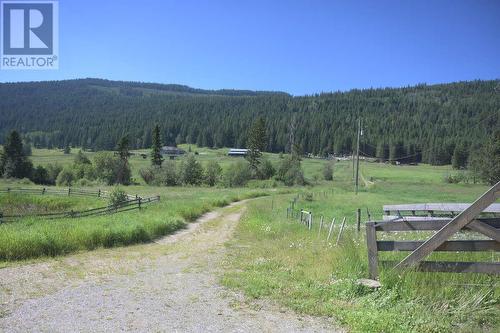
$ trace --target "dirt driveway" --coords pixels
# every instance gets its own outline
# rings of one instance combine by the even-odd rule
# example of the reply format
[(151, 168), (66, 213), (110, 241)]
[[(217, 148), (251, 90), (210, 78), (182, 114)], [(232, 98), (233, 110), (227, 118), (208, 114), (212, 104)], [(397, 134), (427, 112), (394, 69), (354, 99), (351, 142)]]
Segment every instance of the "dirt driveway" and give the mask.
[(221, 262), (224, 258), (224, 243), (231, 237), (235, 227), (245, 209), (244, 201), (205, 215), (187, 229), (153, 243), (121, 248), (105, 249), (36, 262), (32, 264), (0, 269), (0, 332), (7, 332), (230, 332), (335, 332), (333, 324), (328, 319), (299, 316), (267, 302), (255, 302), (246, 300), (240, 295), (221, 287), (218, 282), (221, 272)]

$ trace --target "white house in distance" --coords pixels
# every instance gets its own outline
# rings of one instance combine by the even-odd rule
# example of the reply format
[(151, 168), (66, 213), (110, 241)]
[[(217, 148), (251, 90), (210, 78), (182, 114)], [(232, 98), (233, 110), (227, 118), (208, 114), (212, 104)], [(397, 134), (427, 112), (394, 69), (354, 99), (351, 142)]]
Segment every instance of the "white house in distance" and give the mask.
[(248, 153), (249, 150), (247, 149), (241, 149), (231, 148), (228, 153), (228, 156), (237, 157), (245, 157)]

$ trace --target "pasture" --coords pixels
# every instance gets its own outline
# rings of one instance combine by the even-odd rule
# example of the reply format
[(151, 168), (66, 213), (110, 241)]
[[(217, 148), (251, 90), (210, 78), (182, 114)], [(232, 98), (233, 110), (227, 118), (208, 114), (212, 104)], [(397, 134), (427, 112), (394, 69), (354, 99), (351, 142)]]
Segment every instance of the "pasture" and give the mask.
[[(445, 175), (454, 172), (449, 166), (398, 166), (361, 161), (361, 178), (359, 195), (355, 195), (352, 177), (352, 163), (348, 161), (335, 162), (333, 181), (323, 181), (321, 175), (325, 160), (303, 158), (302, 167), (310, 185), (302, 187), (259, 188), (266, 187), (264, 181), (253, 181), (245, 188), (175, 187), (147, 187), (138, 176), (138, 170), (150, 166), (150, 160), (137, 154), (130, 158), (133, 176), (139, 185), (123, 187), (127, 193), (143, 196), (160, 195), (161, 201), (138, 210), (104, 216), (73, 219), (69, 218), (51, 221), (38, 218), (24, 218), (18, 222), (0, 224), (0, 265), (9, 266), (17, 261), (89, 250), (148, 242), (182, 228), (204, 213), (237, 200), (255, 198), (247, 204), (248, 208), (237, 227), (234, 237), (227, 245), (227, 258), (221, 278), (224, 285), (244, 292), (249, 298), (273, 300), (300, 313), (332, 317), (354, 332), (493, 332), (500, 324), (500, 289), (498, 277), (489, 275), (409, 272), (403, 273), (381, 268), (381, 289), (375, 290), (359, 285), (355, 281), (368, 275), (364, 228), (359, 234), (355, 229), (356, 210), (361, 209), (364, 222), (369, 211), (372, 220), (381, 220), (383, 204), (443, 202), (471, 202), (488, 188), (483, 184), (449, 184), (444, 181)], [(43, 209), (54, 210), (98, 207), (103, 201), (96, 198), (17, 196), (0, 194), (0, 209)], [(76, 150), (67, 155), (58, 150), (34, 149), (32, 159), (35, 165), (58, 162), (63, 165), (72, 163)], [(229, 168), (236, 158), (226, 156), (227, 149), (202, 149), (192, 146), (192, 151), (198, 151), (197, 159), (204, 164), (215, 159), (224, 168)], [(311, 231), (294, 219), (287, 218), (286, 209), (297, 194), (299, 198), (294, 207), (314, 212), (315, 222)], [(438, 253), (430, 257), (445, 260), (473, 260), (500, 261), (498, 252), (485, 253)], [(326, 241), (326, 230), (319, 230), (317, 220), (324, 215), (325, 225), (335, 217), (337, 222), (331, 241)], [(346, 216), (347, 226), (339, 244), (335, 245), (340, 220)], [(0, 186), (28, 187), (33, 186), (1, 179)], [(383, 253), (384, 258), (401, 258), (402, 253)], [(281, 158), (276, 154), (265, 154), (276, 165)], [(394, 237), (408, 237), (403, 232)], [(104, 191), (112, 187), (101, 186)], [(94, 153), (85, 153), (91, 158)]]

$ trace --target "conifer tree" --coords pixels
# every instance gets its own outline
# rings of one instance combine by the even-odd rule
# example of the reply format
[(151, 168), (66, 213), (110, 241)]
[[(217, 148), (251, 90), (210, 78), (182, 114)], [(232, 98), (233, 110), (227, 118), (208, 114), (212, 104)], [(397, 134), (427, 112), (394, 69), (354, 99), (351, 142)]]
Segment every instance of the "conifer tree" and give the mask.
[(152, 137), (152, 150), (151, 155), (152, 161), (152, 165), (156, 167), (161, 167), (163, 160), (163, 158), (161, 154), (161, 145), (160, 128), (158, 124), (154, 126)]
[(262, 155), (262, 152), (265, 150), (267, 141), (266, 134), (265, 123), (263, 118), (259, 118), (251, 127), (249, 133), (247, 143), (248, 152), (246, 157), (255, 176), (258, 174), (258, 169)]

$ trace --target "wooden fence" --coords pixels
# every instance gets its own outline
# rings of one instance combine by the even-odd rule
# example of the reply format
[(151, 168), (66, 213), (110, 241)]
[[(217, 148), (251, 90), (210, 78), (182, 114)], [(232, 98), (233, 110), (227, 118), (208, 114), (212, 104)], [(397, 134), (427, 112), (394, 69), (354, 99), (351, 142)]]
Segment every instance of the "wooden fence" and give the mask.
[[(443, 272), (470, 272), (496, 274), (500, 274), (500, 262), (463, 262), (421, 261), (427, 256), (434, 251), (468, 252), (473, 251), (500, 251), (500, 218), (479, 216), (483, 213), (496, 213), (498, 206), (492, 204), (500, 195), (500, 182), (491, 188), (472, 204), (460, 204), (461, 206), (454, 204), (435, 204), (401, 205), (397, 207), (384, 206), (386, 212), (397, 210), (399, 214), (381, 222), (366, 222), (366, 236), (368, 255), (369, 274), (372, 279), (378, 278), (378, 251), (412, 251), (409, 255), (400, 262), (381, 262), (400, 268), (413, 267), (420, 271)], [(395, 232), (398, 231), (438, 231), (425, 241), (377, 241), (377, 232)], [(449, 238), (460, 230), (477, 232), (487, 237), (487, 240), (449, 240)], [(459, 213), (453, 217), (435, 217), (434, 213), (439, 207), (441, 215)], [(418, 216), (416, 211), (426, 211), (430, 216)], [(411, 216), (402, 216), (403, 210), (412, 212)]]
[[(18, 193), (22, 194), (43, 195), (48, 194), (53, 195), (76, 196), (83, 196), (103, 198), (109, 198), (110, 193), (108, 191), (104, 191), (100, 189), (94, 190), (88, 190), (73, 188), (53, 188), (49, 187), (37, 188), (12, 188), (8, 187), (6, 188), (0, 188), (0, 193)], [(133, 195), (127, 194), (127, 200), (139, 199), (139, 195)]]
[[(111, 214), (128, 211), (136, 209), (140, 209), (146, 204), (160, 201), (160, 195), (156, 196), (143, 198), (137, 195), (127, 195), (127, 200), (121, 203), (86, 210), (76, 211), (72, 210), (63, 212), (30, 214), (5, 215), (0, 211), (0, 223), (7, 222), (11, 222), (22, 218), (31, 217), (37, 217), (47, 219), (78, 218), (81, 217), (97, 216)], [(71, 188), (67, 189), (41, 188), (42, 189), (32, 188), (25, 189), (19, 188), (9, 188), (5, 189), (0, 189), (0, 193), (19, 193), (35, 195), (65, 195), (86, 196), (104, 198), (109, 198), (109, 192), (99, 190), (95, 191), (76, 189)]]

